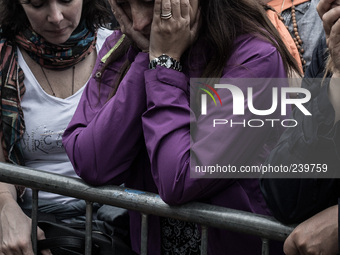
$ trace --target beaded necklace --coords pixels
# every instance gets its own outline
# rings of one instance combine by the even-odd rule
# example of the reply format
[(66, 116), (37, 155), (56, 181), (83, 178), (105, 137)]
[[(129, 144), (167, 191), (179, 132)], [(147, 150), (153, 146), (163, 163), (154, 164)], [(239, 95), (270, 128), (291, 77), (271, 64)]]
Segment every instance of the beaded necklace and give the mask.
[[(296, 13), (295, 6), (293, 2), (293, 0), (291, 0), (292, 4), (291, 8), (291, 12), (293, 27), (293, 32), (292, 34), (289, 30), (289, 27), (286, 25), (287, 30), (289, 31), (299, 52), (300, 57), (303, 68), (306, 64), (306, 60), (303, 57), (304, 50), (302, 46), (303, 42), (299, 34), (298, 29), (296, 18)], [(281, 13), (278, 13), (275, 9), (268, 5), (266, 6), (277, 14), (279, 19), (285, 24), (284, 18), (281, 15), (282, 11)], [(284, 0), (282, 4), (282, 8), (284, 4)]]

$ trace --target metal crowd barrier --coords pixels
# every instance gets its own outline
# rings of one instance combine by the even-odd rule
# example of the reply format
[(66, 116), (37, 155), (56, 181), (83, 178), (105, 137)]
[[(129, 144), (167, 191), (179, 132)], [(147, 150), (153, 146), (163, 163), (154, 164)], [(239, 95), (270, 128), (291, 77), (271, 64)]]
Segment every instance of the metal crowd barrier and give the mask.
[[(97, 187), (89, 186), (80, 179), (45, 172), (25, 167), (4, 163), (0, 163), (0, 182), (5, 182), (32, 188), (33, 192), (32, 199), (32, 225), (37, 226), (37, 220), (38, 192), (40, 190), (60, 194), (85, 200), (87, 202), (86, 211), (86, 234), (85, 255), (91, 255), (92, 209), (92, 203), (96, 202), (141, 212), (142, 218), (141, 255), (146, 255), (147, 251), (148, 215), (155, 215), (193, 222), (201, 225), (202, 233), (201, 240), (201, 255), (207, 255), (208, 227), (214, 227), (261, 237), (262, 239), (262, 255), (269, 255), (269, 240), (273, 240), (284, 241), (293, 229), (293, 226), (284, 225), (271, 217), (251, 213), (202, 203), (195, 202), (179, 206), (170, 206), (163, 202), (157, 194), (112, 185)], [(37, 253), (37, 232), (35, 227), (32, 227), (32, 232), (33, 248), (36, 255)]]

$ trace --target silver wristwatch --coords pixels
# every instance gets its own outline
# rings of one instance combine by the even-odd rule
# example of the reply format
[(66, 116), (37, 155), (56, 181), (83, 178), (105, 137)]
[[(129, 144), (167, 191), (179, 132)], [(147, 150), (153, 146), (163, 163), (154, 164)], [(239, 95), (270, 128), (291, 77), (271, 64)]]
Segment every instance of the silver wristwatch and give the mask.
[(157, 65), (159, 65), (168, 68), (173, 69), (178, 71), (182, 71), (182, 67), (180, 63), (181, 62), (179, 62), (167, 55), (163, 54), (162, 55), (157, 58), (156, 58), (151, 61), (150, 60), (149, 69), (155, 69)]

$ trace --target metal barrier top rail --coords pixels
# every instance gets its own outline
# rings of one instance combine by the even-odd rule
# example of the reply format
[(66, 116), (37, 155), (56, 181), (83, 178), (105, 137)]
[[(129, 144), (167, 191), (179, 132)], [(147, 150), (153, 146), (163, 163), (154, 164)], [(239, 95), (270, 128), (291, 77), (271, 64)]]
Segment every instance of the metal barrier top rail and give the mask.
[(242, 211), (201, 203), (194, 202), (179, 206), (170, 206), (163, 202), (157, 194), (110, 185), (106, 186), (96, 187), (88, 185), (80, 179), (68, 177), (25, 167), (4, 163), (0, 163), (0, 181), (28, 187), (33, 189), (56, 193), (81, 199), (91, 202), (97, 202), (124, 208), (141, 212), (141, 213), (173, 218), (198, 223), (207, 226), (221, 228), (258, 236), (269, 239), (284, 241), (293, 229), (293, 226), (288, 226), (280, 223), (272, 217), (264, 216)]

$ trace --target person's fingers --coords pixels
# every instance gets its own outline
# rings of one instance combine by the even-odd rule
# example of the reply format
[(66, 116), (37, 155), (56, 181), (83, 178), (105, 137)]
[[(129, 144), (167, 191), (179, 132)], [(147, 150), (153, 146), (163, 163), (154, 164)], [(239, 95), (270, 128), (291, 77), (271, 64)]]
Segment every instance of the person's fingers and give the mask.
[(180, 2), (181, 16), (185, 19), (190, 19), (190, 4), (189, 0), (181, 0)]
[(322, 20), (324, 14), (330, 10), (331, 6), (334, 1), (335, 0), (320, 0), (319, 4), (318, 2), (317, 8), (316, 8), (319, 15)]
[(160, 18), (162, 11), (162, 0), (155, 0), (154, 7), (154, 11), (153, 22), (160, 22)]
[(181, 0), (171, 0), (171, 9), (173, 18), (177, 20), (182, 18), (181, 13)]
[(3, 239), (1, 246), (1, 250), (0, 254), (13, 255), (34, 255), (34, 253), (32, 247), (32, 243), (30, 239), (19, 239), (21, 240), (15, 239), (11, 239), (7, 241), (4, 241)]
[(161, 3), (161, 14), (166, 15), (170, 13), (172, 13), (172, 6), (171, 1), (173, 0), (162, 0)]
[(51, 251), (49, 250), (41, 250), (41, 255), (53, 255)]
[[(37, 239), (40, 240), (46, 239), (46, 237), (44, 231), (38, 227), (37, 230)], [(41, 253), (41, 255), (52, 255), (52, 252), (49, 250), (42, 250)]]
[(109, 2), (113, 15), (114, 13), (114, 16), (117, 8), (117, 5), (115, 0), (111, 0), (107, 1)]
[(116, 19), (120, 26), (120, 28), (123, 33), (127, 33), (132, 25), (131, 22), (127, 16), (124, 11), (116, 2), (116, 0), (110, 0), (110, 3), (112, 11)]
[(21, 251), (23, 252), (21, 253), (22, 252), (18, 253), (14, 253), (12, 254), (16, 254), (20, 255), (18, 254), (22, 255), (20, 254), (25, 255), (34, 255), (33, 248), (31, 243), (30, 243), (26, 245), (22, 245)]
[(283, 249), (285, 254), (288, 255), (300, 255), (300, 254), (297, 247), (296, 246), (294, 240), (292, 236), (292, 234), (288, 236), (284, 243), (284, 245)]
[(30, 239), (20, 239), (22, 240), (15, 239), (11, 239), (6, 241), (2, 240), (0, 251), (0, 254), (13, 255), (34, 255), (33, 249), (32, 248), (32, 244)]
[(137, 47), (138, 47), (143, 51), (147, 52), (149, 47), (149, 40), (139, 32), (134, 30), (133, 25), (133, 23), (129, 16), (125, 13), (124, 9), (118, 4), (117, 4), (116, 0), (110, 0), (111, 7), (114, 15), (119, 24), (121, 32), (126, 35), (132, 40), (136, 43)]
[(340, 6), (331, 9), (322, 16), (323, 24), (326, 36), (327, 37), (329, 37), (331, 30), (336, 21), (340, 18)]
[[(328, 46), (333, 51), (339, 49), (340, 45), (340, 19), (337, 19), (333, 26), (332, 27), (329, 35)], [(340, 57), (340, 56), (336, 56), (339, 57)], [(339, 55), (338, 53), (337, 55)]]

